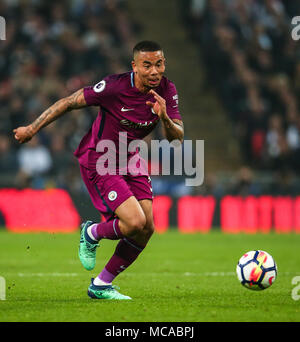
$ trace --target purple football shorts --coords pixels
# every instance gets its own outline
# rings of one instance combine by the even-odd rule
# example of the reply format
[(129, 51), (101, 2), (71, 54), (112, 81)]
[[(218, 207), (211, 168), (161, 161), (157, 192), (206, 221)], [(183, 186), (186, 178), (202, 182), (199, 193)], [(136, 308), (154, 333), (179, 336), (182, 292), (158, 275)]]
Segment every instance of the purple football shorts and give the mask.
[(143, 175), (99, 175), (96, 170), (93, 171), (81, 165), (80, 166), (80, 170), (82, 178), (87, 188), (93, 204), (98, 211), (108, 220), (116, 216), (115, 211), (122, 203), (130, 197), (133, 196), (138, 200), (148, 199), (152, 200), (153, 198), (151, 180), (149, 176)]

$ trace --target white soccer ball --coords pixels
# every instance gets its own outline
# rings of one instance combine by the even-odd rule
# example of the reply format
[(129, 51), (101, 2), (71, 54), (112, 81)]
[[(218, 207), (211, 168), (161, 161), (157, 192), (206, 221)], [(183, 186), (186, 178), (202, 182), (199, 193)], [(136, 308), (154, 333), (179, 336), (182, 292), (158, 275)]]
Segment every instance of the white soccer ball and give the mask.
[(260, 250), (256, 250), (245, 253), (239, 260), (236, 269), (238, 279), (242, 285), (249, 289), (254, 290), (263, 290), (269, 287), (273, 284), (276, 279), (277, 275), (277, 266), (275, 261), (272, 256), (268, 253), (264, 251)]

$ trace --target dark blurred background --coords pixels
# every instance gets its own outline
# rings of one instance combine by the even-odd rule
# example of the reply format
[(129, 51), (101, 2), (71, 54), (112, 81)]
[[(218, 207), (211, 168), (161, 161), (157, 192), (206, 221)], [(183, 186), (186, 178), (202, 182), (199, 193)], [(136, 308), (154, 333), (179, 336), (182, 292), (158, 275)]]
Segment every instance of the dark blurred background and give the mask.
[[(137, 41), (147, 39), (157, 40), (163, 45), (167, 59), (167, 76), (176, 83), (179, 94), (180, 108), (185, 125), (186, 139), (203, 139), (205, 143), (205, 177), (203, 186), (195, 188), (185, 186), (183, 177), (152, 177), (155, 194), (167, 194), (177, 197), (187, 194), (211, 194), (219, 198), (226, 194), (255, 195), (266, 194), (295, 196), (300, 194), (300, 125), (299, 102), (300, 80), (300, 41), (294, 41), (291, 36), (291, 18), (300, 14), (300, 2), (277, 0), (169, 0), (148, 2), (131, 0), (82, 0), (50, 1), (28, 0), (1, 0), (0, 5), (0, 14), (7, 22), (6, 40), (0, 42), (0, 187), (8, 187), (44, 189), (57, 187), (69, 190), (78, 205), (88, 208), (91, 203), (81, 199), (88, 198), (73, 153), (82, 137), (89, 129), (97, 113), (97, 108), (89, 108), (69, 113), (40, 132), (30, 143), (20, 146), (13, 139), (12, 130), (16, 127), (29, 124), (54, 102), (84, 86), (95, 84), (108, 74), (130, 71), (131, 51)], [(147, 139), (162, 137), (160, 129)]]

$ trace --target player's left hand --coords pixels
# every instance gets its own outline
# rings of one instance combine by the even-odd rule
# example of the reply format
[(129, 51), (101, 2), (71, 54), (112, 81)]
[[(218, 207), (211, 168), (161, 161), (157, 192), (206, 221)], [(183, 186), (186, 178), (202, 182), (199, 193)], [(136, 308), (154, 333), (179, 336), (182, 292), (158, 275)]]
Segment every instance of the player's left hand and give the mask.
[(148, 92), (153, 95), (156, 102), (147, 101), (146, 104), (151, 107), (152, 107), (153, 111), (161, 118), (167, 115), (166, 108), (166, 103), (165, 99), (160, 96), (152, 89)]

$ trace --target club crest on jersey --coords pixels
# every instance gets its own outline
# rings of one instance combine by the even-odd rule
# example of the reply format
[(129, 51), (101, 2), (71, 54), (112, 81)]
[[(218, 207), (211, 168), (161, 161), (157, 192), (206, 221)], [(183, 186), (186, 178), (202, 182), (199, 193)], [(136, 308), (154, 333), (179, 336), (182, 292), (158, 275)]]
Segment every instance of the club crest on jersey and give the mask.
[(115, 191), (110, 191), (108, 195), (108, 199), (111, 201), (114, 201), (117, 197), (117, 192)]
[(98, 82), (93, 88), (94, 91), (98, 93), (102, 92), (105, 88), (106, 84), (105, 80), (101, 80), (103, 81)]
[(127, 119), (124, 119), (119, 122), (122, 124), (122, 125), (137, 129), (146, 128), (150, 127), (154, 124), (156, 124), (157, 123), (152, 121), (140, 122), (136, 123), (131, 121)]

